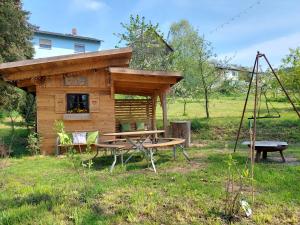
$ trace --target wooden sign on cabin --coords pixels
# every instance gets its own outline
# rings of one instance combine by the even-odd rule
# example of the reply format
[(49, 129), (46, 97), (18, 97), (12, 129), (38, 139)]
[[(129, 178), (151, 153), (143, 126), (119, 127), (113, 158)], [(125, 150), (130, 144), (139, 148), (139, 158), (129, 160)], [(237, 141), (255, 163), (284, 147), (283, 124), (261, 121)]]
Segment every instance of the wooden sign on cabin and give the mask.
[(65, 94), (56, 94), (55, 97), (55, 112), (58, 113), (65, 113), (66, 105)]
[(67, 74), (69, 75), (64, 75), (64, 85), (67, 86), (86, 86), (88, 85), (88, 81), (86, 76), (81, 75), (77, 74), (73, 75), (75, 74)]
[(90, 94), (90, 112), (99, 112), (100, 110), (100, 95), (98, 94)]

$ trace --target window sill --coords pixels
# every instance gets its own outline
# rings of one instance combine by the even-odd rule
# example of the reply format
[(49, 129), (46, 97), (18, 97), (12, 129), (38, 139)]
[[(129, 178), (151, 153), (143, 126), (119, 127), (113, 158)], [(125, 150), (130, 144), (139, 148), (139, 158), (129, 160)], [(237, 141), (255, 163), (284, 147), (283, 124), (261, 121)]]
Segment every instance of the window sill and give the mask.
[(51, 46), (50, 48), (44, 47), (39, 47), (39, 49), (46, 50), (52, 50)]
[(68, 113), (63, 115), (63, 120), (74, 121), (80, 121), (87, 120), (91, 120), (91, 116), (90, 113)]

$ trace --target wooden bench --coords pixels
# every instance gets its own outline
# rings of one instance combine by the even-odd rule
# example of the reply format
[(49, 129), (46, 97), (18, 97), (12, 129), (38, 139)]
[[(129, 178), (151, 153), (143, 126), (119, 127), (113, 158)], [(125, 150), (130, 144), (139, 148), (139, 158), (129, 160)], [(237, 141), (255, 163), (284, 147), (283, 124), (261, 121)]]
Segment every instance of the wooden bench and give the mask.
[(100, 143), (98, 144), (94, 144), (94, 145), (96, 148), (96, 153), (94, 157), (92, 158), (95, 159), (98, 155), (100, 150), (105, 150), (109, 149), (111, 150), (114, 157), (114, 159), (110, 169), (110, 172), (112, 172), (117, 161), (117, 157), (120, 156), (121, 158), (121, 162), (123, 167), (123, 152), (125, 148), (125, 145), (115, 144)]
[(184, 148), (185, 139), (175, 138), (158, 138), (155, 143), (144, 143), (143, 146), (145, 149), (150, 151), (149, 153), (154, 171), (156, 172), (155, 166), (153, 160), (153, 150), (158, 150), (159, 148), (163, 148), (172, 147), (173, 149), (173, 153), (174, 161), (176, 158), (176, 151), (178, 147), (181, 149), (183, 154), (188, 161), (190, 161), (190, 159)]

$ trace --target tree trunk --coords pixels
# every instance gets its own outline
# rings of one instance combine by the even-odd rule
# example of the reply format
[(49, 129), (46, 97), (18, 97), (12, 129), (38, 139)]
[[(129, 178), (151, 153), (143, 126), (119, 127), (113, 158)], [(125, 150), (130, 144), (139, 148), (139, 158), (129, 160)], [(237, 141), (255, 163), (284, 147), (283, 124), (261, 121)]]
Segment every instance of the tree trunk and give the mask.
[(11, 135), (9, 147), (8, 154), (9, 157), (11, 152), (12, 152), (12, 148), (15, 136), (15, 124), (14, 119), (12, 115), (8, 116), (10, 117), (11, 125)]
[(188, 115), (186, 113), (186, 105), (187, 103), (185, 99), (184, 102), (184, 109), (183, 116), (184, 116)]
[(208, 91), (205, 87), (204, 95), (205, 93), (205, 103), (206, 117), (207, 119), (210, 118), (209, 111), (209, 100), (208, 95)]

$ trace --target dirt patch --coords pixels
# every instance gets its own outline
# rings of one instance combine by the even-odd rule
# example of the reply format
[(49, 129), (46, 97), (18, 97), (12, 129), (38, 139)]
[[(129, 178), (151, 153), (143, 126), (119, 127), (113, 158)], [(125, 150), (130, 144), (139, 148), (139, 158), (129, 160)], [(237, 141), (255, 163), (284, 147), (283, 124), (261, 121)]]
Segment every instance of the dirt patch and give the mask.
[(291, 156), (285, 156), (286, 162), (283, 162), (281, 157), (275, 157), (273, 156), (271, 157), (267, 156), (269, 157), (265, 160), (263, 160), (260, 162), (267, 163), (281, 163), (285, 165), (289, 165), (294, 166), (300, 165), (300, 160), (295, 157)]
[(188, 163), (184, 166), (180, 166), (169, 168), (166, 169), (161, 172), (174, 173), (178, 173), (185, 174), (199, 169), (204, 168), (206, 167), (206, 163), (201, 163), (193, 161), (189, 163)]
[(198, 143), (194, 142), (190, 144), (190, 147), (195, 147), (198, 148), (205, 147), (208, 145), (205, 143)]
[[(229, 190), (228, 188), (229, 193), (237, 193), (240, 189), (240, 184), (238, 182), (234, 183), (230, 182), (229, 185)], [(252, 187), (248, 184), (244, 184), (241, 190), (242, 192), (247, 193), (252, 193)], [(254, 193), (260, 193), (260, 191), (258, 189), (254, 188)], [(228, 183), (224, 183), (224, 187), (227, 188)]]
[(1, 160), (0, 161), (0, 169), (2, 169), (10, 166), (11, 163), (9, 162), (5, 159)]

